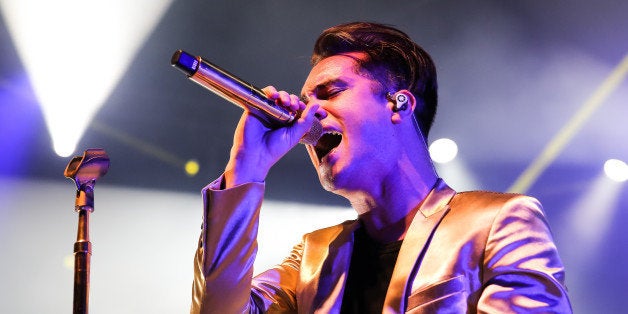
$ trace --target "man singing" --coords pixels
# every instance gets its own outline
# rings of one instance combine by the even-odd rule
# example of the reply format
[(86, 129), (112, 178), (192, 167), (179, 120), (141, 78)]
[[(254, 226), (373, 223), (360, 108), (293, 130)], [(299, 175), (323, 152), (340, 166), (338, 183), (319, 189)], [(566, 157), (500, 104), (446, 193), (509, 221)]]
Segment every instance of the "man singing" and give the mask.
[[(539, 201), (527, 196), (489, 192), (455, 192), (438, 176), (430, 160), (426, 141), (437, 107), (437, 87), (435, 67), (429, 55), (403, 32), (385, 25), (359, 22), (336, 26), (324, 31), (316, 42), (312, 58), (312, 68), (298, 97), (268, 86), (264, 91), (269, 98), (292, 111), (302, 111), (300, 118), (291, 126), (274, 129), (268, 128), (245, 111), (236, 129), (230, 158), (223, 175), (203, 190), (205, 208), (203, 226), (195, 261), (192, 313), (485, 313), (570, 313), (571, 309), (564, 283), (564, 270)], [(270, 168), (293, 147), (312, 125), (315, 118), (323, 125), (323, 135), (316, 145), (307, 145), (307, 150), (324, 189), (347, 198), (358, 215), (357, 219), (306, 234), (280, 264), (253, 277), (259, 213), (264, 194), (265, 178)]]

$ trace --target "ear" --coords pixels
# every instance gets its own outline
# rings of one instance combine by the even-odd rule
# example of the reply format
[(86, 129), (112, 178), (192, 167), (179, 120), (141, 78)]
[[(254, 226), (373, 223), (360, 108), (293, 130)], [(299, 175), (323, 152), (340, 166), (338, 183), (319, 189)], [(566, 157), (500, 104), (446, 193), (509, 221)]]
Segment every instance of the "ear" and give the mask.
[(417, 104), (416, 99), (412, 93), (405, 89), (399, 91), (392, 95), (389, 99), (389, 107), (392, 113), (391, 117), (391, 121), (395, 124), (399, 124), (405, 120), (412, 121), (412, 116)]

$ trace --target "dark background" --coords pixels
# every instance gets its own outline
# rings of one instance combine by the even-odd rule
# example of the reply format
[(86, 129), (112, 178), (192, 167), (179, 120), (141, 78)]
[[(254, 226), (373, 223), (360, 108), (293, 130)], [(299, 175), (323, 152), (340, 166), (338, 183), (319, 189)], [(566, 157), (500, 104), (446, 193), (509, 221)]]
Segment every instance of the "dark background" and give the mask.
[[(628, 1), (308, 1), (195, 1), (175, 1), (135, 56), (129, 67), (82, 137), (78, 150), (94, 147), (105, 148), (111, 159), (111, 167), (103, 184), (121, 187), (138, 187), (169, 191), (197, 193), (204, 185), (221, 174), (228, 157), (233, 131), (242, 111), (191, 83), (168, 64), (172, 53), (178, 48), (204, 57), (259, 87), (272, 85), (298, 94), (309, 69), (309, 57), (314, 40), (323, 29), (342, 22), (365, 20), (396, 25), (432, 54), (439, 72), (440, 104), (430, 141), (446, 136), (458, 142), (458, 161), (473, 179), (472, 185), (455, 184), (461, 174), (441, 168), (443, 176), (455, 187), (505, 191), (588, 99), (628, 52)], [(628, 306), (624, 284), (628, 279), (627, 238), (622, 225), (628, 221), (626, 187), (618, 187), (612, 208), (589, 207), (586, 213), (610, 212), (599, 248), (581, 247), (577, 241), (580, 231), (572, 229), (569, 219), (600, 177), (603, 163), (610, 158), (628, 160), (627, 127), (628, 84), (625, 79), (594, 113), (527, 192), (542, 201), (568, 268), (568, 280), (578, 312), (601, 313), (619, 312)], [(62, 174), (68, 159), (55, 155), (36, 97), (28, 87), (26, 73), (5, 25), (0, 19), (0, 176), (65, 181)], [(347, 202), (322, 190), (303, 147), (297, 147), (273, 168), (267, 180), (267, 199), (347, 206)], [(184, 173), (181, 160), (197, 159), (202, 167), (193, 178)], [(581, 257), (592, 255), (594, 263), (580, 264)], [(81, 67), (67, 69), (81, 75)]]

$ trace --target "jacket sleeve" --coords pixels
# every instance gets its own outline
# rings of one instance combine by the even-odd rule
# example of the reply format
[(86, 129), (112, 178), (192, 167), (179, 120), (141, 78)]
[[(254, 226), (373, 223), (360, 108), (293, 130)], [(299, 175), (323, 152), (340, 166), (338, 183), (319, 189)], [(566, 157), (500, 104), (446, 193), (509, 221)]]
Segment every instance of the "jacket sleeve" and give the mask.
[(524, 196), (518, 196), (506, 202), (495, 218), (488, 237), (484, 254), (484, 272), (483, 276), (484, 288), (478, 304), (478, 313), (572, 313), (564, 282), (564, 268), (560, 259), (549, 228), (539, 203), (536, 199)]
[(210, 184), (203, 190), (204, 212), (202, 229), (194, 261), (194, 279), (192, 293), (191, 313), (260, 313), (275, 309), (296, 309), (294, 293), (302, 251), (302, 245), (297, 245), (283, 263), (253, 278), (253, 267), (257, 250), (257, 236), (259, 217), (264, 191), (264, 183), (248, 183), (228, 189), (220, 190), (222, 180), (218, 179)]

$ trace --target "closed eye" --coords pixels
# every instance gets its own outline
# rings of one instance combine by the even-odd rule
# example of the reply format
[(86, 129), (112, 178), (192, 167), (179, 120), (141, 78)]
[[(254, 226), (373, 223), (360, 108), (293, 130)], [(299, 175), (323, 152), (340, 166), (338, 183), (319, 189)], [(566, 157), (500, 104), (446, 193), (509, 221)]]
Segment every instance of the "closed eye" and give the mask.
[(301, 97), (307, 105), (310, 100), (311, 102), (310, 95), (319, 100), (328, 100), (339, 95), (340, 93), (344, 91), (349, 87), (348, 83), (340, 79), (332, 79), (317, 85), (312, 91), (309, 95), (305, 94)]
[(345, 90), (346, 90), (346, 88), (338, 87), (331, 87), (327, 88), (322, 88), (317, 90), (316, 93), (316, 97), (321, 100), (328, 100), (336, 96)]
[(335, 89), (333, 90), (327, 91), (327, 92), (320, 96), (319, 95), (319, 99), (323, 99), (326, 100), (334, 97), (343, 91), (343, 89)]

